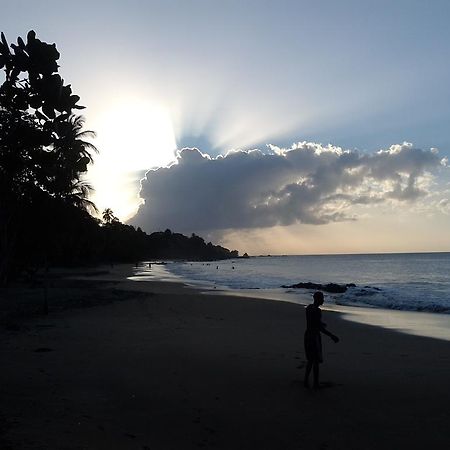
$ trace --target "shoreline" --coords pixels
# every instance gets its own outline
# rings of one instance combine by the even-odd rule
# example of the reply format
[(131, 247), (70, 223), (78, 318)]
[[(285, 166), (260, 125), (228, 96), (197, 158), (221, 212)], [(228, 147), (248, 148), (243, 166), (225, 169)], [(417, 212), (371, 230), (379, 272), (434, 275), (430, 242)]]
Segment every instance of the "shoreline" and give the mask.
[(321, 368), (322, 389), (317, 392), (303, 388), (301, 381), (305, 364), (303, 350), (304, 310), (295, 304), (221, 295), (203, 295), (197, 290), (185, 285), (160, 281), (134, 282), (125, 278), (133, 269), (128, 265), (108, 274), (85, 278), (106, 281), (95, 289), (88, 283), (93, 298), (103, 292), (100, 304), (87, 307), (51, 310), (49, 315), (24, 318), (21, 330), (1, 330), (1, 349), (5, 364), (0, 376), (0, 445), (2, 449), (149, 449), (238, 449), (243, 448), (282, 449), (421, 449), (430, 444), (445, 448), (450, 444), (448, 424), (450, 349), (446, 341), (409, 335), (344, 320), (339, 313), (324, 310), (324, 320), (341, 341), (338, 345), (323, 337), (325, 361)]
[[(379, 307), (341, 305), (325, 302), (321, 309), (324, 311), (334, 312), (340, 314), (342, 319), (358, 323), (365, 325), (369, 325), (401, 333), (448, 341), (450, 341), (450, 314), (418, 311), (387, 309)], [(312, 292), (307, 292), (302, 295), (295, 298), (284, 292), (278, 291), (274, 289), (246, 290), (230, 290), (218, 290), (217, 293), (222, 293), (227, 296), (276, 301), (306, 306), (311, 302)], [(214, 295), (217, 291), (210, 290), (203, 292), (208, 295)]]
[[(390, 309), (366, 305), (358, 306), (329, 303), (325, 302), (321, 309), (328, 311), (334, 311), (342, 314), (343, 319), (363, 324), (375, 326), (403, 333), (443, 340), (450, 341), (450, 314), (425, 311), (417, 311)], [(138, 273), (128, 278), (135, 281), (144, 282), (154, 280), (169, 282), (180, 283), (197, 290), (206, 295), (223, 295), (227, 296), (284, 302), (305, 306), (311, 303), (312, 291), (297, 292), (293, 295), (280, 288), (276, 289), (235, 289), (223, 287), (214, 288), (214, 285), (199, 281), (185, 279), (168, 271), (165, 267), (158, 268), (157, 273), (141, 269)], [(325, 294), (326, 299), (329, 294)]]

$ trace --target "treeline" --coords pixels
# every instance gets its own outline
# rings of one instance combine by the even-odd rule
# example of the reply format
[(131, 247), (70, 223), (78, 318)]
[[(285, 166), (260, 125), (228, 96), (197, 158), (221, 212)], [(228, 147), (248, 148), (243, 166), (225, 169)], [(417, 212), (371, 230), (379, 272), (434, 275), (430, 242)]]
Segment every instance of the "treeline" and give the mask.
[(174, 233), (169, 229), (148, 234), (138, 228), (121, 223), (108, 208), (103, 214), (103, 225), (99, 227), (98, 232), (96, 247), (100, 252), (96, 257), (101, 261), (119, 262), (158, 259), (216, 260), (223, 259), (236, 258), (240, 256), (237, 250), (232, 251), (219, 245), (214, 245), (210, 242), (206, 243), (204, 239), (193, 233), (190, 237), (178, 233)]
[(200, 260), (205, 261), (234, 258), (239, 256), (237, 249), (232, 251), (219, 245), (214, 245), (210, 242), (206, 243), (204, 239), (194, 234), (189, 237), (179, 233), (174, 233), (168, 229), (164, 231), (154, 232), (148, 235), (139, 228), (117, 222), (113, 222), (99, 228), (99, 240), (96, 248), (103, 251), (97, 256), (102, 261), (114, 261), (118, 262), (160, 259), (177, 259)]
[(232, 251), (220, 246), (205, 242), (203, 238), (193, 234), (189, 237), (169, 230), (148, 234), (138, 228), (122, 223), (116, 219), (103, 222), (91, 216), (87, 211), (54, 199), (45, 202), (41, 202), (27, 211), (28, 219), (23, 221), (23, 228), (16, 230), (20, 236), (13, 257), (10, 262), (10, 275), (16, 275), (54, 266), (76, 266), (106, 263), (135, 262), (143, 260), (170, 259), (211, 260), (239, 257), (237, 250)]

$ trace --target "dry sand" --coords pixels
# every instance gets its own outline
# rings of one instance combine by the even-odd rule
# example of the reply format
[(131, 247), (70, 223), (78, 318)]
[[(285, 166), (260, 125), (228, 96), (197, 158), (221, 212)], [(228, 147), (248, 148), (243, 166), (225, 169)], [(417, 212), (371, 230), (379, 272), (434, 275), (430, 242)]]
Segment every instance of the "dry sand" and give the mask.
[[(108, 274), (97, 274), (76, 282), (56, 281), (50, 291), (50, 314), (24, 318), (10, 317), (1, 330), (0, 413), (0, 449), (106, 449), (173, 450), (194, 449), (399, 449), (450, 448), (450, 346), (448, 342), (412, 336), (342, 320), (338, 313), (324, 312), (324, 321), (342, 339), (338, 345), (323, 337), (325, 362), (321, 367), (321, 377), (325, 387), (317, 392), (302, 387), (304, 360), (303, 348), (304, 308), (294, 304), (245, 298), (205, 295), (179, 284), (155, 282), (134, 282), (123, 279), (129, 269), (121, 267)], [(64, 309), (65, 298), (72, 298), (69, 309)]]

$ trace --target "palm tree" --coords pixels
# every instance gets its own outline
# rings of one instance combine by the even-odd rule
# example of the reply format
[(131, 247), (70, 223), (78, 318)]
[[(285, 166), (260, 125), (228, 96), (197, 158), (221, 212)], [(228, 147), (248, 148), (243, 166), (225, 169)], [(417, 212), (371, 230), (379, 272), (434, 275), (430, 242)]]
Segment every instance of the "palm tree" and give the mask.
[(68, 197), (69, 202), (78, 208), (87, 211), (98, 213), (98, 210), (95, 204), (90, 200), (88, 198), (90, 194), (94, 189), (90, 184), (84, 181), (78, 181), (73, 184), (72, 190)]
[(98, 153), (97, 149), (92, 143), (85, 140), (87, 138), (95, 138), (97, 134), (93, 131), (89, 130), (83, 130), (85, 122), (84, 116), (70, 115), (67, 121), (69, 128), (68, 132), (66, 133), (66, 137), (74, 150), (77, 151), (80, 156), (89, 158), (89, 162), (93, 162), (91, 152)]
[(103, 211), (102, 216), (103, 220), (106, 224), (110, 224), (118, 221), (118, 218), (114, 215), (112, 210), (110, 208), (107, 208)]
[(85, 195), (86, 199), (91, 189), (83, 182), (80, 190), (80, 181), (81, 175), (87, 171), (87, 165), (93, 162), (92, 153), (98, 153), (97, 148), (90, 142), (85, 139), (95, 137), (95, 132), (88, 130), (83, 130), (85, 120), (82, 116), (70, 115), (62, 115), (55, 122), (54, 133), (55, 139), (53, 147), (56, 159), (56, 164), (55, 180), (58, 185), (56, 190), (57, 195), (71, 199), (74, 190), (80, 195)]

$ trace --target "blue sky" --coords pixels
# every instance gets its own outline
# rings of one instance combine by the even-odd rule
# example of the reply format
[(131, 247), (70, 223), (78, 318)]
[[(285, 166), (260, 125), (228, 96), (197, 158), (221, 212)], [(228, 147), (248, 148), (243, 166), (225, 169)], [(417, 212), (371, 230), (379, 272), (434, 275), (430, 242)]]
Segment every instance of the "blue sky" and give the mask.
[[(448, 150), (450, 141), (446, 127), (450, 114), (450, 29), (448, 25), (450, 5), (447, 1), (324, 1), (312, 2), (290, 1), (133, 1), (123, 2), (81, 1), (77, 2), (47, 1), (44, 8), (36, 2), (20, 1), (2, 3), (2, 28), (11, 40), (33, 27), (43, 39), (56, 42), (62, 53), (62, 71), (90, 108), (95, 104), (99, 86), (108, 78), (113, 82), (142, 83), (143, 90), (157, 91), (161, 95), (178, 95), (180, 89), (203, 92), (203, 98), (185, 99), (185, 116), (196, 115), (196, 106), (203, 111), (202, 103), (207, 103), (212, 115), (203, 121), (201, 142), (208, 138), (210, 122), (220, 122), (222, 115), (232, 114), (234, 107), (242, 116), (266, 108), (294, 123), (276, 137), (279, 126), (274, 126), (273, 136), (281, 146), (300, 139), (334, 143), (345, 147), (366, 149), (381, 148), (407, 139), (419, 146), (433, 146)], [(260, 141), (255, 137), (254, 145), (266, 143), (266, 137)], [(231, 139), (231, 145), (243, 145)], [(183, 130), (189, 136), (191, 130)]]
[[(56, 43), (61, 53), (61, 73), (86, 106), (87, 127), (98, 131), (97, 145), (102, 155), (92, 176), (102, 207), (110, 206), (121, 212), (117, 199), (129, 204), (119, 215), (129, 217), (136, 208), (139, 174), (154, 165), (164, 164), (173, 159), (172, 141), (176, 147), (196, 147), (213, 158), (232, 149), (258, 149), (265, 152), (269, 143), (288, 150), (294, 142), (306, 141), (369, 153), (408, 141), (421, 149), (438, 148), (441, 158), (450, 156), (450, 67), (450, 2), (444, 1), (225, 1), (77, 1), (45, 1), (45, 8), (36, 1), (1, 2), (2, 28), (10, 42), (33, 28), (41, 39)], [(119, 161), (123, 145), (110, 155), (118, 126), (110, 117), (110, 111), (125, 111), (122, 122), (126, 135), (141, 136), (133, 127), (133, 110), (142, 111), (150, 107), (149, 119), (154, 125), (138, 125), (148, 134), (154, 133), (154, 138), (135, 139), (132, 144), (143, 155), (162, 153), (161, 159), (140, 156), (124, 175), (119, 169), (111, 172), (111, 161)], [(442, 238), (428, 248), (449, 250), (450, 244), (443, 234), (449, 218), (439, 212), (429, 212), (431, 220), (410, 231), (409, 239), (417, 242), (427, 228), (433, 227)], [(447, 171), (437, 170), (428, 189), (440, 202), (448, 197)], [(232, 229), (217, 235), (224, 243), (250, 245), (235, 237), (270, 231)], [(376, 213), (381, 228), (392, 229), (387, 209)], [(392, 246), (393, 237), (380, 245), (379, 250), (415, 248)], [(315, 237), (318, 229), (300, 222), (301, 231)], [(173, 133), (164, 138), (157, 134), (170, 123)], [(359, 224), (345, 223), (349, 234), (355, 234)], [(407, 217), (419, 224), (423, 219), (423, 211), (415, 218)], [(348, 251), (365, 251), (362, 237), (360, 247)], [(330, 244), (320, 251), (338, 251)], [(419, 249), (428, 247), (423, 236)], [(331, 224), (318, 227), (325, 230), (339, 224)], [(405, 208), (405, 215), (413, 209), (409, 203)], [(297, 246), (292, 252), (309, 251)], [(164, 151), (156, 146), (169, 146)]]

